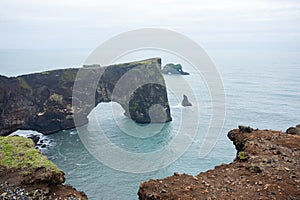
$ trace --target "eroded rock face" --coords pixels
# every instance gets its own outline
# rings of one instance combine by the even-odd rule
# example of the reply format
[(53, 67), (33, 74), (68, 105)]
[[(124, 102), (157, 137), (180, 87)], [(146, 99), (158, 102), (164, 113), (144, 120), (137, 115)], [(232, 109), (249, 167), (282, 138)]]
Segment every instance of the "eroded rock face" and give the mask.
[(160, 180), (151, 180), (141, 184), (138, 193), (140, 200), (186, 199), (267, 199), (298, 199), (300, 196), (300, 136), (285, 133), (280, 131), (251, 129), (251, 133), (240, 128), (230, 131), (228, 134), (229, 139), (232, 140), (237, 150), (236, 157), (232, 163), (228, 164), (222, 164), (214, 169), (203, 172), (195, 176), (184, 174), (174, 173), (174, 175)]
[[(98, 103), (114, 101), (120, 104), (125, 109), (125, 114), (138, 123), (151, 123), (149, 122), (162, 123), (171, 121), (170, 111), (165, 84), (161, 71), (161, 62), (160, 58), (153, 58), (153, 59), (116, 65), (105, 67), (94, 67), (62, 69), (31, 74), (8, 78), (0, 75), (0, 135), (7, 135), (19, 129), (24, 129), (35, 130), (44, 134), (48, 134), (86, 124), (88, 121), (87, 116)], [(148, 113), (154, 109), (154, 114)], [(102, 74), (101, 79), (98, 74)]]

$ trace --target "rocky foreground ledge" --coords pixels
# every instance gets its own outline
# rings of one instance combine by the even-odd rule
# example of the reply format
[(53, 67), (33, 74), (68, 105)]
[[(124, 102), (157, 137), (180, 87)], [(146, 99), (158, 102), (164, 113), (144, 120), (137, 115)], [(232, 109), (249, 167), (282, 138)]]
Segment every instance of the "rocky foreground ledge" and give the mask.
[(241, 127), (238, 129), (231, 130), (228, 134), (229, 139), (232, 140), (237, 150), (237, 155), (233, 162), (229, 164), (223, 164), (196, 176), (192, 176), (185, 174), (174, 173), (174, 175), (160, 180), (151, 180), (141, 184), (138, 193), (139, 199), (144, 200), (175, 199), (187, 200), (188, 199), (271, 199), (300, 200), (300, 134), (288, 134), (284, 132), (271, 130), (254, 130), (249, 127)]
[(26, 199), (30, 200), (34, 199), (38, 200), (45, 199), (86, 200), (87, 196), (83, 192), (79, 192), (71, 186), (63, 184), (65, 180), (64, 173), (54, 164), (39, 152), (39, 150), (35, 149), (33, 141), (24, 137), (14, 136), (9, 136), (5, 137), (0, 137), (0, 199)]

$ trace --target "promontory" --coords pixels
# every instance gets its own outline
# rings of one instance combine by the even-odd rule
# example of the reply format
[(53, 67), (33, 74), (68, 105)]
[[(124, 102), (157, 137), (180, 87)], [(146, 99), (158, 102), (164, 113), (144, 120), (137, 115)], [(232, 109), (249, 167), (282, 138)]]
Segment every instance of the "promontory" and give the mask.
[[(231, 130), (228, 134), (229, 139), (233, 141), (237, 151), (236, 157), (232, 163), (228, 164), (222, 164), (212, 169), (194, 176), (175, 172), (173, 176), (158, 180), (150, 180), (141, 184), (138, 193), (140, 200), (154, 200), (177, 199), (191, 200), (212, 199), (224, 199), (228, 200), (239, 199), (274, 199), (299, 200), (300, 194), (300, 135), (292, 133), (272, 130), (260, 130), (251, 128), (247, 126), (239, 126), (239, 128)], [(292, 127), (296, 129), (300, 126)]]
[(96, 65), (80, 68), (76, 68), (62, 69), (11, 77), (0, 76), (0, 135), (8, 135), (13, 132), (20, 129), (24, 130), (34, 130), (46, 134), (50, 134), (62, 130), (69, 129), (86, 124), (88, 120), (87, 116), (95, 106), (102, 102), (108, 102), (113, 101), (119, 103), (124, 110), (125, 115), (129, 117), (137, 123), (164, 123), (172, 120), (170, 110), (164, 78), (161, 73), (161, 58), (153, 58), (151, 59), (102, 67)]

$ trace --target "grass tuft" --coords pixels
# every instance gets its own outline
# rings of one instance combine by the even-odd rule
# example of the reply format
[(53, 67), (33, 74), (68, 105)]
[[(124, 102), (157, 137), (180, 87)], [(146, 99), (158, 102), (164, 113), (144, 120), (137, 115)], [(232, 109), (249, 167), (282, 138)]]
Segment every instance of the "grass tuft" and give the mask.
[(4, 137), (0, 137), (0, 165), (9, 168), (19, 168), (27, 171), (26, 175), (30, 173), (28, 170), (33, 170), (41, 168), (45, 168), (48, 171), (55, 173), (61, 173), (61, 170), (45, 156), (41, 154), (39, 150), (35, 149), (34, 144), (32, 140), (27, 138), (16, 136), (8, 136)]

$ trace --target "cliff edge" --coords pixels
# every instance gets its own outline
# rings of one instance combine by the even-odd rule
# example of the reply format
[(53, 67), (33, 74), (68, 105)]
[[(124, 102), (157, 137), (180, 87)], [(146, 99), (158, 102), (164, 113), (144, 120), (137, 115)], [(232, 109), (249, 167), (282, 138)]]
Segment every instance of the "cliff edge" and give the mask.
[(269, 130), (254, 130), (249, 127), (240, 126), (239, 129), (231, 130), (228, 134), (229, 139), (232, 140), (237, 150), (237, 155), (233, 162), (229, 164), (223, 164), (196, 176), (192, 176), (185, 174), (174, 173), (173, 176), (158, 180), (151, 180), (141, 184), (138, 193), (139, 199), (143, 200), (182, 199), (186, 200), (191, 199), (274, 199), (299, 200), (300, 196), (300, 136), (295, 134), (294, 135), (279, 131)]
[(79, 192), (71, 186), (63, 184), (65, 180), (64, 173), (54, 164), (39, 152), (39, 150), (35, 149), (33, 141), (24, 137), (14, 136), (8, 136), (6, 137), (0, 137), (0, 199), (61, 199), (84, 200), (88, 198), (83, 192)]

